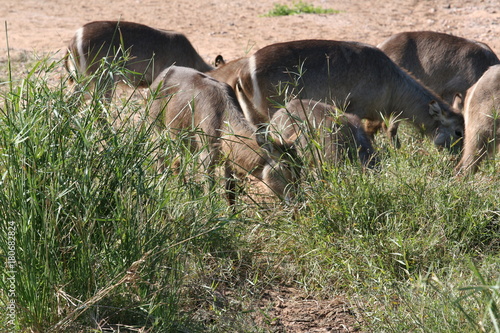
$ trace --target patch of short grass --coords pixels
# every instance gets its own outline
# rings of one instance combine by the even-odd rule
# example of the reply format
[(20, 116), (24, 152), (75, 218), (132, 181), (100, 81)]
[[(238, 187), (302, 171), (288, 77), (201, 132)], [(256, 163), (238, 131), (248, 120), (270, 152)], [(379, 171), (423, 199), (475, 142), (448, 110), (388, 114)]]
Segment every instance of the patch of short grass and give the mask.
[(295, 15), (300, 14), (334, 14), (339, 12), (339, 11), (331, 9), (319, 7), (313, 5), (302, 1), (297, 1), (299, 2), (294, 2), (292, 6), (289, 6), (285, 4), (274, 4), (274, 8), (264, 15), (268, 17), (283, 16)]

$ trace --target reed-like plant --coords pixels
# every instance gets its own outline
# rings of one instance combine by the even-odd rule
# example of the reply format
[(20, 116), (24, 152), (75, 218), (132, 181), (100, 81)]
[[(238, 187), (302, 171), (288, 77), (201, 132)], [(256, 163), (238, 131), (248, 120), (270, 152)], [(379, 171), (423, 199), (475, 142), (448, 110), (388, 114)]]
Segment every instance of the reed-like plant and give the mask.
[[(15, 229), (15, 276), (16, 326), (34, 331), (63, 331), (76, 326), (102, 327), (117, 323), (134, 326), (173, 327), (183, 321), (178, 308), (187, 241), (217, 229), (219, 224), (220, 203), (201, 191), (202, 185), (193, 177), (174, 176), (170, 169), (160, 174), (156, 167), (157, 151), (176, 153), (179, 148), (176, 142), (154, 135), (153, 127), (148, 123), (141, 103), (103, 101), (108, 84), (100, 84), (99, 78), (110, 77), (105, 66), (97, 75), (90, 100), (85, 89), (68, 92), (67, 76), (55, 77), (55, 71), (61, 64), (48, 58), (39, 60), (26, 76), (6, 89), (0, 117), (0, 165), (2, 189), (0, 193), (1, 239)], [(0, 252), (6, 259), (9, 252), (9, 243), (1, 241)], [(3, 277), (3, 286), (7, 286), (7, 271)], [(192, 167), (183, 172), (197, 173)], [(191, 183), (182, 182), (178, 179), (192, 179)], [(119, 115), (119, 123), (112, 115)]]

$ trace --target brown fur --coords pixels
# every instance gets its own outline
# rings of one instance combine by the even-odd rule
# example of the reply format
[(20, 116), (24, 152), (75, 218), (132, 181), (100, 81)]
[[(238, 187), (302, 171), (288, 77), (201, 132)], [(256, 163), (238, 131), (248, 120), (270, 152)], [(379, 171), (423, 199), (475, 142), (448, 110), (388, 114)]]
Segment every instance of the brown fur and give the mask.
[(452, 104), (457, 93), (465, 97), (467, 91), (482, 75), (490, 66), (500, 63), (499, 59), (490, 47), (483, 43), (468, 39), (443, 33), (430, 31), (398, 32), (377, 46), (397, 64), (408, 71), (448, 103)]
[(242, 68), (248, 66), (248, 57), (243, 57), (233, 61), (226, 63), (220, 55), (216, 59), (216, 63), (217, 67), (213, 70), (206, 73), (208, 75), (214, 78), (219, 81), (224, 82), (230, 85), (234, 89), (236, 89), (236, 85), (238, 80), (239, 74)]
[(246, 120), (230, 86), (193, 69), (173, 66), (163, 71), (151, 86), (152, 91), (157, 96), (151, 107), (151, 118), (159, 118), (164, 126), (171, 131), (174, 136), (177, 131), (184, 129), (196, 129), (201, 131), (192, 142), (193, 148), (197, 150), (207, 149), (201, 156), (202, 162), (208, 172), (212, 172), (213, 167), (222, 159), (224, 160), (225, 172), (227, 179), (228, 198), (230, 205), (235, 203), (233, 176), (243, 176), (251, 174), (266, 183), (272, 191), (281, 197), (285, 197), (288, 184), (292, 183), (298, 173), (293, 168), (294, 164), (288, 162), (295, 157), (295, 151), (291, 144), (281, 144), (266, 139), (266, 135), (258, 131), (256, 127)]
[[(352, 113), (363, 119), (381, 120), (381, 114), (387, 118), (393, 114), (401, 114), (402, 118), (408, 119), (432, 137), (438, 146), (451, 146), (451, 142), (463, 134), (463, 117), (452, 109), (449, 105), (407, 73), (401, 69), (381, 51), (375, 47), (360, 43), (322, 40), (301, 40), (270, 45), (261, 49), (241, 64), (241, 59), (235, 61), (240, 63), (233, 72), (237, 77), (235, 89), (246, 116), (254, 123), (267, 122), (278, 108), (293, 98), (303, 98), (330, 101), (342, 108), (348, 113)], [(232, 66), (230, 62), (209, 73), (215, 76), (227, 66)], [(229, 82), (235, 82), (232, 77)]]
[[(345, 156), (349, 156), (352, 161), (357, 155), (363, 166), (374, 167), (375, 161), (374, 149), (362, 126), (361, 121), (356, 115), (344, 113), (339, 114), (335, 107), (312, 100), (302, 100), (294, 99), (281, 109), (276, 112), (271, 120), (271, 124), (287, 141), (297, 139), (302, 151), (309, 155), (313, 152), (315, 163), (328, 162), (336, 164), (342, 161)], [(311, 139), (320, 143), (320, 148), (311, 143)]]
[(480, 163), (485, 157), (490, 156), (500, 148), (500, 64), (489, 68), (477, 82), (468, 90), (465, 101), (464, 115), (465, 121), (465, 134), (464, 149), (462, 157), (455, 169), (457, 175), (477, 172)]
[[(136, 23), (123, 21), (95, 21), (86, 24), (77, 31), (68, 46), (68, 54), (66, 58), (66, 66), (70, 73), (74, 70), (81, 75), (90, 75), (96, 72), (103, 58), (109, 62), (122, 59), (124, 52), (129, 52), (129, 59), (124, 65), (127, 71), (125, 75), (128, 82), (134, 86), (145, 87), (151, 84), (162, 70), (171, 65), (191, 67), (203, 72), (210, 71), (213, 67), (204, 62), (187, 38), (182, 34), (171, 31), (160, 30)], [(115, 80), (122, 79), (118, 76)]]
[[(455, 98), (459, 96), (459, 101), (465, 98), (467, 90), (479, 79), (489, 66), (500, 63), (498, 57), (488, 45), (480, 42), (448, 34), (430, 31), (415, 31), (411, 32), (404, 32), (393, 35), (377, 46), (385, 53), (398, 65), (408, 71), (425, 85), (432, 90), (445, 101), (461, 110), (464, 106), (460, 103), (454, 104)], [(381, 123), (377, 122), (372, 124), (367, 123), (366, 130), (372, 135), (380, 129)], [(394, 136), (397, 132), (397, 128), (391, 128), (392, 134), (389, 136)]]

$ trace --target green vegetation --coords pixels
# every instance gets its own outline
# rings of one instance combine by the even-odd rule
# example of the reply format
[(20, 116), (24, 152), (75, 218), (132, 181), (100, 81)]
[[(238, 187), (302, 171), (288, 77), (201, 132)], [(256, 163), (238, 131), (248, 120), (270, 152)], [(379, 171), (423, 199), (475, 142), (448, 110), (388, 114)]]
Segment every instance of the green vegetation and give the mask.
[[(101, 102), (101, 83), (71, 93), (61, 62), (48, 59), (37, 60), (27, 71), (8, 73), (12, 81), (2, 82), (0, 113), (0, 257), (3, 264), (0, 299), (0, 331), (30, 332), (99, 332), (111, 327), (134, 332), (144, 327), (150, 332), (270, 332), (275, 318), (257, 304), (264, 292), (281, 286), (294, 287), (315, 298), (333, 298), (340, 295), (348, 300), (363, 332), (499, 332), (500, 278), (500, 178), (496, 163), (483, 164), (481, 173), (474, 177), (454, 180), (452, 156), (438, 150), (409, 126), (401, 126), (402, 149), (395, 150), (379, 136), (380, 170), (363, 172), (357, 165), (346, 162), (338, 167), (318, 166), (305, 173), (296, 199), (288, 206), (274, 202), (263, 204), (250, 200), (252, 186), (240, 198), (236, 214), (226, 206), (222, 185), (207, 193), (210, 180), (200, 175), (194, 154), (166, 134), (158, 136), (146, 120), (147, 106), (134, 99), (118, 99), (110, 104)], [(177, 155), (182, 156), (177, 172), (168, 167)], [(157, 159), (164, 155), (167, 168), (158, 172)], [(13, 316), (8, 307), (14, 300), (17, 309)], [(9, 293), (12, 277), (15, 282), (15, 291)]]
[(297, 1), (299, 2), (294, 2), (293, 6), (289, 7), (288, 5), (278, 4), (274, 4), (274, 8), (265, 15), (270, 17), (277, 16), (284, 16), (300, 14), (331, 14), (338, 13), (338, 11), (331, 9), (326, 9), (319, 7), (315, 7), (314, 5), (306, 3), (302, 1)]

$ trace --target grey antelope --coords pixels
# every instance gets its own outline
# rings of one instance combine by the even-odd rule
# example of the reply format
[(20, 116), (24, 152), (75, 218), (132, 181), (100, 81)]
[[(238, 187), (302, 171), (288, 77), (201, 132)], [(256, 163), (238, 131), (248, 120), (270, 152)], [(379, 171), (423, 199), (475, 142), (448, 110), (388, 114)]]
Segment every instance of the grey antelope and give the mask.
[(376, 47), (356, 42), (321, 40), (300, 40), (269, 45), (255, 52), (251, 57), (234, 60), (207, 73), (215, 78), (232, 84), (247, 119), (257, 124), (268, 122), (277, 109), (293, 98), (323, 100), (345, 108), (345, 112), (354, 114), (363, 119), (374, 120), (382, 120), (395, 114), (409, 120), (416, 126), (423, 129), (436, 145), (449, 147), (463, 135), (463, 117), (435, 94), (394, 63), (389, 57)]
[(163, 69), (171, 65), (191, 67), (203, 72), (214, 69), (202, 59), (185, 35), (172, 31), (160, 30), (141, 24), (123, 21), (95, 21), (86, 24), (78, 29), (69, 43), (65, 63), (68, 71), (73, 78), (79, 75), (88, 76), (93, 74), (97, 71), (103, 60), (109, 63), (114, 61), (119, 62), (125, 70), (114, 77), (115, 82), (124, 79), (134, 87), (146, 87), (150, 85)]
[[(415, 31), (411, 32), (402, 32), (391, 36), (377, 46), (392, 59), (395, 63), (409, 72), (449, 104), (453, 104), (458, 109), (462, 109), (467, 90), (475, 83), (490, 66), (500, 63), (499, 58), (489, 46), (482, 42), (442, 33), (430, 31)], [(379, 130), (382, 124), (379, 122), (366, 125), (370, 136)], [(395, 136), (397, 129), (392, 129), (390, 133)]]
[(192, 149), (201, 151), (200, 158), (207, 172), (213, 172), (214, 167), (219, 161), (223, 160), (226, 180), (227, 198), (231, 206), (235, 203), (235, 178), (251, 174), (262, 181), (278, 196), (285, 199), (291, 196), (290, 187), (297, 179), (300, 172), (300, 166), (297, 162), (296, 151), (292, 143), (273, 140), (266, 129), (260, 130), (246, 120), (234, 93), (231, 87), (191, 68), (172, 66), (163, 71), (151, 86), (151, 91), (155, 99), (152, 103), (150, 113), (152, 119), (158, 118), (158, 122), (175, 136), (179, 131), (196, 129), (197, 133), (191, 141)]
[(375, 153), (370, 139), (365, 132), (360, 119), (354, 114), (343, 113), (333, 106), (318, 101), (293, 99), (285, 107), (278, 110), (273, 116), (270, 123), (273, 128), (288, 141), (295, 141), (300, 148), (299, 153), (302, 152), (307, 155), (312, 155), (315, 160), (311, 163), (331, 163), (338, 164), (347, 156), (354, 162), (356, 155), (363, 166), (372, 168), (376, 163)]
[(476, 172), (481, 161), (487, 156), (491, 156), (500, 149), (500, 64), (490, 67), (483, 75), (467, 92), (464, 105), (465, 133), (464, 148), (462, 157), (455, 169), (456, 174), (459, 175)]

